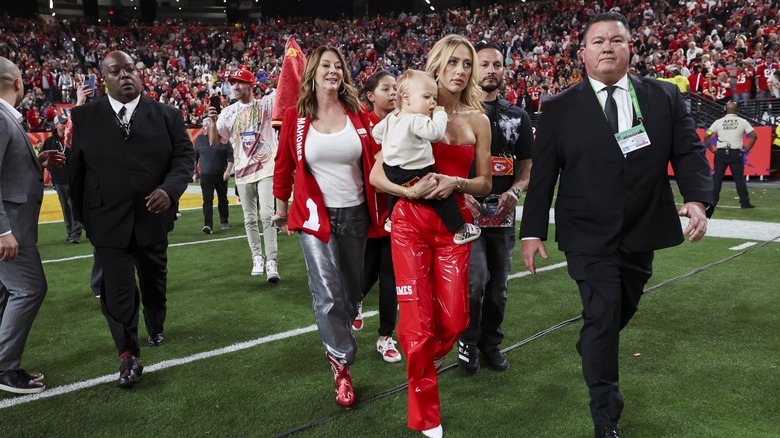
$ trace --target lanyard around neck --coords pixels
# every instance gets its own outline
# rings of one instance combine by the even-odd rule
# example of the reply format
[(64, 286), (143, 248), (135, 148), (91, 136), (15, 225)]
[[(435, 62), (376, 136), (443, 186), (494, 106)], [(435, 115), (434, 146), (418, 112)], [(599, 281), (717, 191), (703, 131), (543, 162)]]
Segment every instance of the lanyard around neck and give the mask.
[[(643, 118), (634, 87), (632, 82), (629, 77), (628, 82), (628, 90), (632, 103), (635, 114), (635, 116), (640, 123), (642, 122)], [(591, 82), (591, 89), (597, 94), (596, 90), (593, 87)], [(603, 107), (601, 111), (604, 111)]]

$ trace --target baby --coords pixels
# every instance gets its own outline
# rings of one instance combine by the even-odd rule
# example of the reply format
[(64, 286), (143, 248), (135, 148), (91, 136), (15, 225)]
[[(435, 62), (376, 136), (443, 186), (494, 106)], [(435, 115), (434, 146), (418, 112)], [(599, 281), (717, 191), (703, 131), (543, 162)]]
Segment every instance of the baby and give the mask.
[[(443, 108), (436, 105), (438, 87), (432, 76), (419, 70), (408, 70), (399, 77), (396, 110), (375, 126), (372, 132), (374, 139), (382, 145), (384, 161), (383, 167), (389, 181), (410, 188), (420, 179), (429, 173), (434, 172), (434, 160), (431, 143), (440, 140), (444, 135), (447, 123), (447, 115)], [(434, 209), (450, 232), (454, 233), (453, 241), (457, 244), (463, 244), (478, 238), (481, 232), (479, 228), (465, 221), (453, 193), (445, 199), (422, 201)], [(389, 196), (388, 204), (390, 217), (398, 197)], [(384, 228), (390, 232), (391, 223), (389, 218)]]

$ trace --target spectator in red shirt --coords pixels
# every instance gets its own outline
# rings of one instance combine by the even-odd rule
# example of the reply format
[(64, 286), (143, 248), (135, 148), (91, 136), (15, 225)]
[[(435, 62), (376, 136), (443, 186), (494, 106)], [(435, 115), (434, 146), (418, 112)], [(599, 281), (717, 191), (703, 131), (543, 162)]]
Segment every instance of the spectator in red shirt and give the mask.
[(690, 86), (690, 92), (694, 94), (703, 94), (707, 84), (704, 74), (702, 74), (701, 70), (701, 66), (695, 64), (692, 68), (692, 72), (688, 79)]
[(767, 55), (765, 60), (759, 60), (756, 70), (757, 91), (756, 98), (759, 99), (768, 99), (772, 97), (769, 87), (768, 79), (772, 76), (772, 73), (780, 67), (778, 64), (773, 61), (773, 57), (771, 55)]
[(35, 105), (28, 110), (26, 117), (28, 125), (30, 131), (36, 131), (42, 129), (42, 120), (38, 109)]
[(740, 68), (736, 72), (736, 81), (734, 93), (734, 100), (737, 102), (745, 102), (750, 99), (752, 82), (753, 82), (754, 72), (749, 60), (745, 60)]
[(715, 98), (716, 102), (723, 104), (731, 100), (732, 94), (731, 86), (728, 74), (724, 71), (721, 71), (713, 82), (711, 87), (712, 91), (712, 94)]

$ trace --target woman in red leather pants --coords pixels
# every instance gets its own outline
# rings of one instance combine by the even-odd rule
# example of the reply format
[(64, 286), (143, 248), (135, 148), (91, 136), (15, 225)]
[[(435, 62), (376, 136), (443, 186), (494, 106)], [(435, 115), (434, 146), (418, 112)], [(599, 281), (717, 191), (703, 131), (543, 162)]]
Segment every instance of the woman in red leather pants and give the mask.
[[(448, 35), (437, 42), (429, 54), (426, 70), (436, 78), (438, 86), (437, 104), (443, 106), (448, 114), (448, 123), (444, 138), (432, 145), (438, 173), (428, 175), (409, 188), (390, 183), (382, 170), (381, 151), (371, 174), (371, 183), (381, 190), (400, 197), (392, 215), (392, 253), (400, 315), (397, 332), (407, 359), (408, 399), (408, 426), (428, 437), (440, 437), (444, 434), (441, 424), (437, 372), (459, 335), (468, 324), (468, 262), (471, 244), (458, 245), (453, 242), (453, 234), (449, 232), (432, 208), (415, 201), (420, 198), (434, 199), (446, 197), (454, 191), (479, 196), (488, 194), (491, 188), (490, 165), (490, 126), (479, 100), (480, 92), (477, 86), (476, 53), (468, 39), (457, 35)], [(464, 209), (462, 195), (458, 194), (458, 201), (465, 216), (469, 213)], [(474, 177), (467, 178), (474, 161), (476, 172)]]

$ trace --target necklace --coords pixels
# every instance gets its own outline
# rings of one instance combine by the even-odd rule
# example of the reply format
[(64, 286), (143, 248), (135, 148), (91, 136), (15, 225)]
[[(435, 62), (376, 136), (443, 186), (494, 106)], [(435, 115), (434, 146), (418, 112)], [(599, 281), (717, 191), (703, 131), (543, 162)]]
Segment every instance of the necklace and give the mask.
[(448, 121), (451, 121), (453, 117), (458, 115), (460, 113), (461, 109), (460, 104), (458, 104), (458, 105), (453, 113), (447, 113), (447, 117)]

